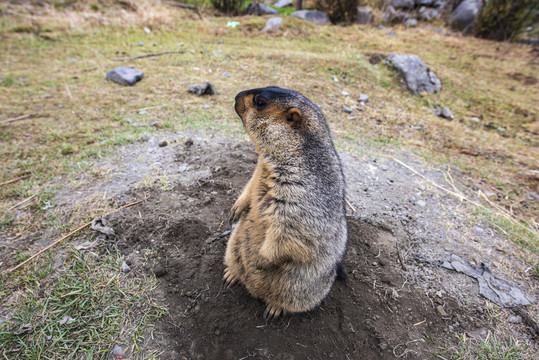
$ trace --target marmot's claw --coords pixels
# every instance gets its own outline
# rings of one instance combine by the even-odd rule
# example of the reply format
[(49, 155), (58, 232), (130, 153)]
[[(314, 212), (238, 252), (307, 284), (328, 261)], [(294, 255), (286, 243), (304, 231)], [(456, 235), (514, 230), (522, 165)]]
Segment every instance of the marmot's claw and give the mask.
[(264, 319), (267, 321), (269, 321), (273, 319), (277, 319), (281, 314), (281, 313), (285, 314), (284, 313), (283, 309), (277, 306), (272, 305), (268, 305), (264, 313)]
[(229, 288), (237, 282), (237, 279), (232, 274), (229, 270), (228, 267), (225, 271), (223, 279), (223, 285), (225, 289), (227, 289)]

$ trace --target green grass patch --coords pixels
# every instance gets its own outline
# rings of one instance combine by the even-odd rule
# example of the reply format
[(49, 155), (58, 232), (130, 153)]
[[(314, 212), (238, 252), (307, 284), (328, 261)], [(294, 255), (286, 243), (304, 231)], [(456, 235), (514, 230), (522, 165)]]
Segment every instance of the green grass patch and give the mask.
[(529, 349), (527, 345), (520, 343), (511, 336), (507, 338), (500, 338), (493, 335), (484, 340), (477, 341), (473, 341), (464, 335), (458, 336), (459, 344), (453, 347), (441, 349), (434, 354), (436, 359), (455, 360), (522, 360), (531, 359)]
[[(5, 288), (13, 288), (15, 281), (18, 287), (24, 286), (22, 298), (13, 307), (14, 312), (8, 319), (0, 324), (0, 348), (9, 359), (78, 359), (82, 357), (96, 359), (108, 359), (110, 351), (115, 344), (136, 349), (136, 345), (142, 341), (145, 328), (164, 314), (165, 310), (151, 298), (151, 294), (156, 285), (156, 279), (132, 277), (120, 271), (121, 259), (118, 254), (112, 253), (101, 256), (88, 252), (70, 251), (63, 268), (52, 274), (50, 265), (44, 269), (37, 266), (32, 270), (20, 270), (3, 280), (3, 299), (11, 293)], [(22, 281), (17, 277), (22, 277), (27, 280)]]

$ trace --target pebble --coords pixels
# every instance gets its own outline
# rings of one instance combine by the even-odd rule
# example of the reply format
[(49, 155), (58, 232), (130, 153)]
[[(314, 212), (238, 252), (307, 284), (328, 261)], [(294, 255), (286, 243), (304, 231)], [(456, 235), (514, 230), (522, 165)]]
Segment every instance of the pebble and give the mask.
[(166, 275), (167, 271), (166, 271), (165, 267), (159, 264), (154, 268), (153, 272), (156, 277), (161, 277), (165, 275)]
[(480, 119), (476, 117), (472, 117), (471, 116), (470, 121), (479, 123), (480, 121)]
[(513, 315), (515, 316), (509, 316), (507, 320), (507, 322), (515, 324), (522, 323), (522, 317), (517, 315)]
[(474, 232), (478, 235), (483, 235), (485, 232), (486, 231), (482, 228), (478, 226), (474, 226), (473, 228)]
[(348, 92), (345, 91), (341, 92), (342, 97), (343, 96), (347, 96), (350, 95)]
[(46, 98), (51, 98), (51, 95), (49, 94), (44, 94), (43, 97)]
[(150, 140), (150, 136), (146, 134), (144, 134), (141, 136), (141, 140), (145, 142), (149, 141)]
[(203, 106), (203, 109), (210, 109), (211, 107), (211, 106), (207, 104)]
[(222, 40), (218, 40), (218, 44), (222, 44), (225, 42)]
[(184, 145), (185, 143), (185, 146), (189, 147), (193, 145), (194, 143), (194, 141), (190, 138), (189, 138), (185, 141)]
[(352, 113), (353, 109), (353, 108), (345, 106), (343, 106), (342, 109), (345, 113)]
[(124, 261), (121, 265), (120, 269), (123, 273), (127, 273), (131, 271), (131, 269), (127, 263), (125, 262)]
[(440, 315), (443, 316), (448, 316), (448, 315), (444, 308), (442, 307), (444, 306), (439, 305), (438, 307), (437, 305), (437, 310)]
[(115, 358), (121, 359), (124, 355), (123, 349), (118, 345), (115, 345), (112, 351), (112, 356)]
[(148, 34), (152, 33), (151, 32), (151, 29), (147, 28), (149, 27), (144, 27), (144, 31)]
[(180, 47), (185, 45), (183, 44), (185, 43), (181, 42), (176, 44), (178, 45), (176, 46), (180, 46)]
[(390, 32), (385, 35), (387, 36), (394, 37), (398, 35), (393, 31)]
[(419, 206), (424, 207), (427, 205), (425, 201), (423, 200), (418, 200), (416, 204)]
[(145, 44), (143, 42), (139, 42), (138, 44), (137, 42), (137, 46), (142, 46)]
[(445, 107), (441, 109), (441, 117), (451, 120), (454, 118), (454, 117), (451, 112), (449, 108)]
[(202, 205), (208, 205), (211, 201), (212, 200), (210, 196), (206, 196), (202, 202)]
[(160, 146), (158, 147), (166, 147), (168, 144), (169, 143), (165, 140), (161, 140), (158, 145)]
[(360, 94), (358, 100), (358, 102), (363, 103), (368, 102), (369, 100), (369, 96), (365, 94)]
[(223, 74), (222, 72), (222, 77), (226, 78), (230, 78), (230, 73), (228, 72), (224, 72)]

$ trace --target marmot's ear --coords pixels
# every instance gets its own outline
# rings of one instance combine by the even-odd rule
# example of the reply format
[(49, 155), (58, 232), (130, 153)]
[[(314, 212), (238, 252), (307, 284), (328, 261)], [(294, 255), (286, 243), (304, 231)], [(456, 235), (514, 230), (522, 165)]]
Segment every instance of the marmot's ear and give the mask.
[(287, 113), (286, 118), (287, 121), (294, 126), (300, 126), (302, 123), (303, 118), (301, 110), (295, 107), (288, 109)]

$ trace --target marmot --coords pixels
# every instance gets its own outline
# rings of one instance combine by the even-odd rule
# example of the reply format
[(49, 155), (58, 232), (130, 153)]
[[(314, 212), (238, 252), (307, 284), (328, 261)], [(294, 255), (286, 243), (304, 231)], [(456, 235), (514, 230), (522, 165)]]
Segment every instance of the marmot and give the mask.
[(225, 285), (229, 286), (236, 282), (242, 283), (251, 295), (264, 301), (268, 305), (263, 316), (268, 320), (283, 313), (307, 312), (318, 306), (330, 291), (337, 275), (345, 277), (346, 273), (342, 264), (348, 239), (348, 229), (345, 205), (345, 181), (341, 163), (334, 146), (326, 120), (316, 105), (298, 92), (274, 87), (267, 87), (240, 92), (235, 99), (235, 109), (255, 146), (258, 154), (257, 165), (253, 175), (230, 211), (230, 221), (239, 220), (228, 242), (224, 262), (226, 266), (224, 276)]

